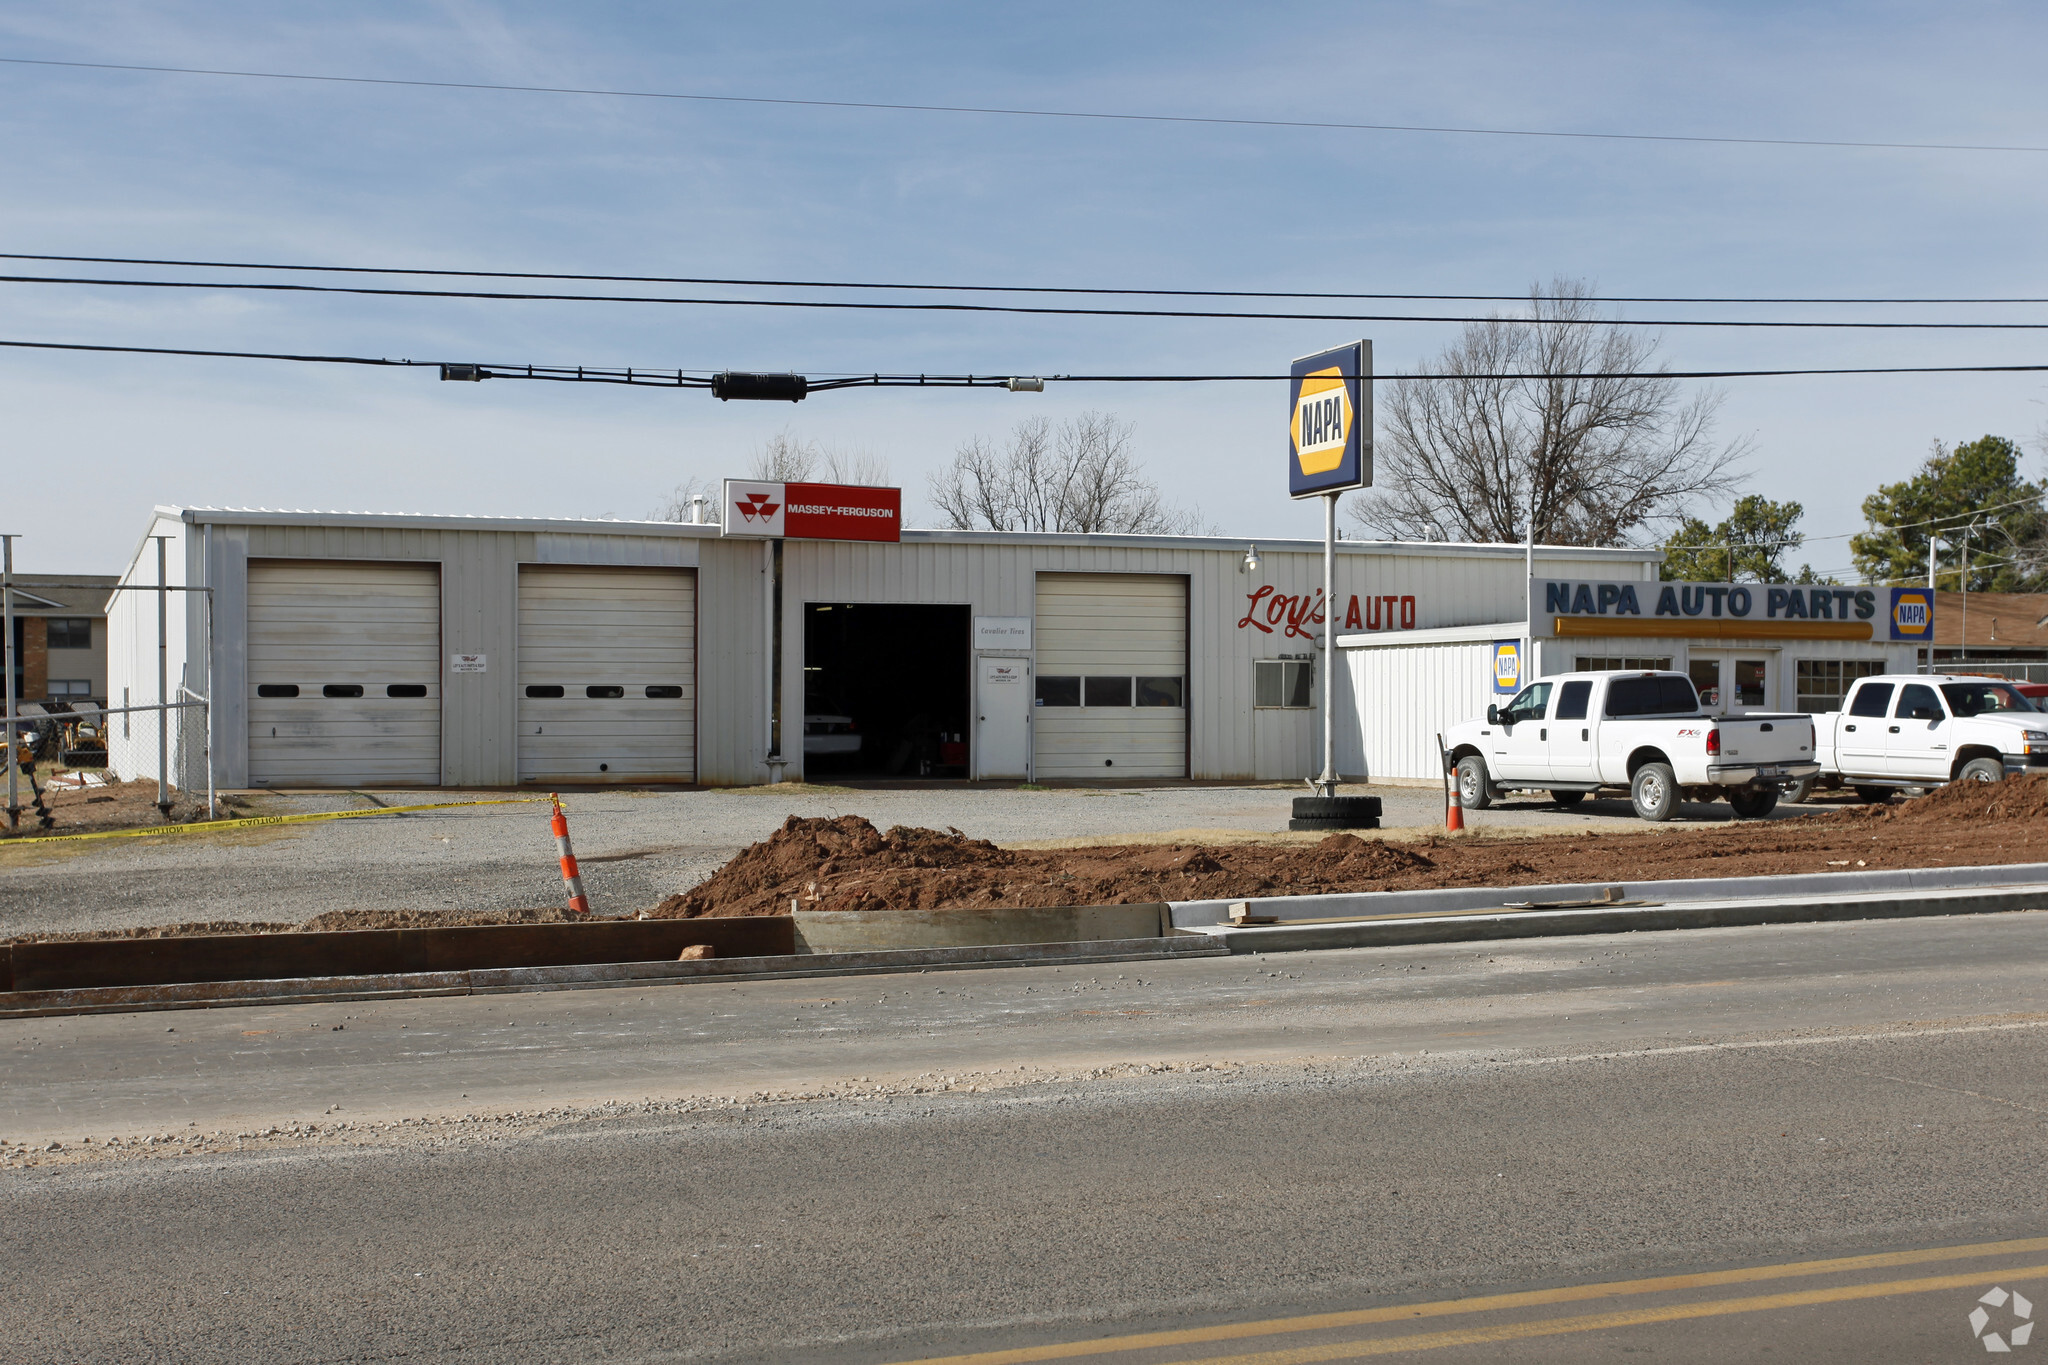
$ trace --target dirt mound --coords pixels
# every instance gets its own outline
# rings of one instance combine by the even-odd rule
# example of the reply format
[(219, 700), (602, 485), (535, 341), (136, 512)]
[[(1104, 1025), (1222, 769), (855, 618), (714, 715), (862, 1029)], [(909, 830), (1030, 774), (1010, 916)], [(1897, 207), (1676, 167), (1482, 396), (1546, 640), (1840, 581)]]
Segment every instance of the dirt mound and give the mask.
[(1868, 814), (1885, 824), (1906, 826), (1945, 825), (1955, 822), (2048, 821), (2048, 776), (2029, 774), (1994, 783), (1956, 782), (1935, 789), (1927, 795), (1898, 804), (1874, 807)]
[(1107, 904), (1262, 895), (1288, 890), (1375, 889), (1389, 878), (1426, 874), (1435, 864), (1424, 853), (1347, 834), (1333, 834), (1316, 846), (1258, 845), (1212, 848), (1184, 844), (1088, 847), (1063, 850), (1008, 850), (959, 834), (898, 826), (882, 834), (858, 816), (829, 820), (792, 817), (770, 839), (747, 848), (705, 883), (654, 908), (653, 916), (682, 918), (787, 913), (793, 903), (802, 910), (858, 911)]

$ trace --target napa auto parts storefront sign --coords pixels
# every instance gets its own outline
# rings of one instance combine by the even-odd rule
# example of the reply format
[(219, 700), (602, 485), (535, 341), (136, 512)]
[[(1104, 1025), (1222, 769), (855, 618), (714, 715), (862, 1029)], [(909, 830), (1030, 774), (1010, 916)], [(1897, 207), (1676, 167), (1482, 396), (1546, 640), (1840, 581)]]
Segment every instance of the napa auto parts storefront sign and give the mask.
[(723, 534), (727, 536), (891, 542), (901, 541), (901, 494), (898, 488), (810, 483), (725, 480)]

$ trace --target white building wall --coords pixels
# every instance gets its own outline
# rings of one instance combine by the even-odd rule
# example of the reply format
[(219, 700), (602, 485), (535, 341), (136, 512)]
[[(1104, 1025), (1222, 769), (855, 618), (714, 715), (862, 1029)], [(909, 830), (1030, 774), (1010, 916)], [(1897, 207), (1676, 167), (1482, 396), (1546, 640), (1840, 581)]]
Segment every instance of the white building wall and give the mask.
[[(204, 694), (203, 609), (187, 601), (196, 595), (178, 590), (163, 595), (165, 631), (159, 634), (159, 593), (136, 590), (158, 584), (157, 536), (166, 537), (164, 583), (181, 588), (190, 578), (187, 528), (177, 517), (155, 516), (110, 597), (107, 620), (108, 704), (110, 708), (184, 700), (183, 689)], [(155, 712), (110, 716), (109, 771), (123, 780), (156, 779), (160, 771), (159, 718)], [(196, 717), (188, 722), (174, 715), (169, 726), (170, 776), (204, 785), (205, 730)], [(159, 696), (159, 638), (163, 640), (167, 696)]]
[(1492, 697), (1491, 678), (1493, 641), (1489, 639), (1410, 645), (1388, 645), (1344, 650), (1348, 673), (1357, 694), (1354, 708), (1366, 766), (1374, 778), (1435, 779), (1441, 772), (1436, 736), (1484, 711)]

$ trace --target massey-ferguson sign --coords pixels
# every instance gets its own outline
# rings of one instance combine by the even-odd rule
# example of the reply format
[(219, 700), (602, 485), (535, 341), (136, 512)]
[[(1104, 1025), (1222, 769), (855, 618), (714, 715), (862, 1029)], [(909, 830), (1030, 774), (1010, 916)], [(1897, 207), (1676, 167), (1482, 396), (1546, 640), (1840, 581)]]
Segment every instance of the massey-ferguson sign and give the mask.
[(724, 484), (723, 534), (727, 536), (896, 542), (901, 538), (900, 488), (728, 480)]

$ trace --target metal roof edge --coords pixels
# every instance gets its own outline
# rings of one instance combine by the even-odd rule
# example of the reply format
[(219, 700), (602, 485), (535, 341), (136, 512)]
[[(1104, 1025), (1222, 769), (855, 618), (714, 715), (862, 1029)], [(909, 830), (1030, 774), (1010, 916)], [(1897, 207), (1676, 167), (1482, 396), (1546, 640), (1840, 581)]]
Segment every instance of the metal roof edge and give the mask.
[[(1005, 532), (962, 530), (905, 530), (901, 533), (903, 542), (1163, 549), (1241, 552), (1256, 543), (1261, 553), (1323, 553), (1322, 540), (1272, 539), (1256, 536), (1189, 536), (1047, 532)], [(1528, 548), (1519, 543), (1426, 542), (1339, 540), (1335, 547), (1340, 554), (1388, 554), (1453, 555), (1483, 553), (1491, 557), (1522, 556)], [(1653, 548), (1536, 545), (1538, 558), (1610, 556), (1623, 561), (1646, 562), (1661, 560), (1664, 550)]]
[(594, 533), (599, 534), (672, 536), (680, 538), (713, 538), (722, 534), (718, 525), (655, 521), (633, 521), (613, 519), (503, 517), (462, 514), (346, 512), (252, 508), (160, 507), (158, 513), (195, 525), (326, 525), (410, 529)]
[(1491, 641), (1511, 638), (1519, 641), (1526, 631), (1527, 623), (1522, 620), (1474, 625), (1399, 631), (1341, 634), (1335, 638), (1338, 649), (1350, 649)]

